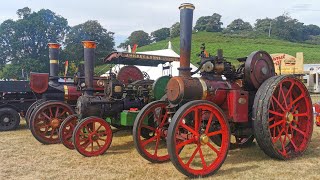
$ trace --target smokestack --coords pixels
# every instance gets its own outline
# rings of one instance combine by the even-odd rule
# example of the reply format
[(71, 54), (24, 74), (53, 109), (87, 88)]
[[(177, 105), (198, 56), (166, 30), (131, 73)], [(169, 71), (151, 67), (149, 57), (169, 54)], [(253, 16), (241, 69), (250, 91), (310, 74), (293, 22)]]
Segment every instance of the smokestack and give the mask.
[(82, 43), (84, 47), (84, 54), (85, 78), (86, 89), (85, 90), (85, 95), (92, 96), (93, 96), (93, 85), (94, 67), (94, 62), (95, 56), (96, 42), (92, 41), (83, 41)]
[(50, 68), (50, 77), (49, 79), (54, 82), (58, 82), (58, 76), (59, 68), (58, 70), (59, 58), (59, 52), (60, 44), (56, 43), (48, 43), (49, 49)]
[(180, 8), (180, 67), (178, 68), (179, 72), (179, 76), (190, 77), (191, 75), (190, 70), (191, 72), (190, 63), (191, 49), (192, 29), (193, 16), (193, 12), (195, 8), (193, 4), (187, 3), (185, 3), (180, 5), (179, 10)]

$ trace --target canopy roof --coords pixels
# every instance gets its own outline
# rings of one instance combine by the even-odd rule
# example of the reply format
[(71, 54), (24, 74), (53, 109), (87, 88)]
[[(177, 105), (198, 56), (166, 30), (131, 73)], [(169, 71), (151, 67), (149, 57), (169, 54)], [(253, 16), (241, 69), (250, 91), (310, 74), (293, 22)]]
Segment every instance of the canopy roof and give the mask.
[(157, 66), (160, 64), (164, 64), (168, 62), (170, 62), (170, 63), (175, 61), (179, 62), (179, 56), (177, 57), (173, 57), (169, 55), (165, 54), (165, 55), (160, 54), (162, 55), (157, 54), (144, 52), (142, 53), (136, 53), (118, 52), (114, 52), (110, 54), (104, 59), (105, 63), (114, 64), (132, 65), (147, 66)]

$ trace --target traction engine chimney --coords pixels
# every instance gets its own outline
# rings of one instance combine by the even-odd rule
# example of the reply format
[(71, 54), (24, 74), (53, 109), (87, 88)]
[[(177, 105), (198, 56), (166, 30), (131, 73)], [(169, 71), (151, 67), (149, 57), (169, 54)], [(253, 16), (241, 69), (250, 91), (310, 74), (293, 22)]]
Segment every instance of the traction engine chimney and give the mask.
[(56, 43), (48, 43), (49, 49), (50, 68), (50, 75), (49, 79), (54, 82), (57, 83), (58, 81), (58, 76), (59, 66), (58, 68), (59, 60), (59, 52), (60, 44)]
[(187, 3), (185, 3), (180, 5), (179, 10), (180, 8), (180, 67), (178, 68), (179, 72), (179, 76), (190, 77), (191, 77), (190, 59), (191, 53), (191, 48), (192, 30), (193, 16), (193, 12), (195, 8), (193, 4)]
[(95, 56), (96, 42), (92, 41), (83, 41), (82, 43), (84, 47), (84, 51), (85, 71), (85, 84), (86, 86), (85, 91), (85, 95), (89, 96), (93, 96), (93, 85), (94, 67), (94, 62)]

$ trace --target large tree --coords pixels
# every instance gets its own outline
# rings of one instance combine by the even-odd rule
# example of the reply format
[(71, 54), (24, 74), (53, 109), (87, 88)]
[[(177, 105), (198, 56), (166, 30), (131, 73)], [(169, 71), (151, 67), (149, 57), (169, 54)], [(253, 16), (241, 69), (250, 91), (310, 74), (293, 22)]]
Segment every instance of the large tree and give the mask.
[(255, 30), (262, 33), (269, 33), (270, 27), (271, 25), (272, 27), (272, 22), (273, 20), (269, 18), (266, 18), (262, 19), (257, 19), (255, 25)]
[(85, 40), (89, 40), (96, 41), (98, 44), (96, 50), (96, 60), (97, 58), (96, 64), (101, 64), (104, 57), (105, 57), (112, 51), (114, 51), (114, 45), (115, 45), (114, 41), (113, 32), (107, 31), (107, 29), (103, 28), (99, 22), (90, 20), (82, 24), (77, 25), (71, 28), (69, 33), (67, 34), (65, 42), (66, 46), (63, 53), (63, 57), (77, 64), (83, 60), (83, 47), (81, 42)]
[(252, 27), (249, 22), (246, 22), (241, 19), (237, 19), (233, 21), (227, 26), (226, 31), (227, 32), (234, 33), (238, 33), (252, 31), (253, 28)]
[(195, 30), (199, 31), (216, 32), (220, 32), (222, 31), (222, 27), (220, 27), (224, 24), (221, 21), (221, 15), (216, 13), (215, 13), (211, 16), (203, 16), (198, 19), (194, 28)]
[(171, 26), (170, 31), (170, 37), (172, 38), (180, 36), (180, 24), (181, 23), (177, 22)]
[(147, 33), (142, 30), (138, 30), (131, 33), (131, 34), (125, 42), (120, 44), (118, 47), (121, 48), (127, 49), (128, 44), (129, 45), (133, 45), (136, 44), (140, 47), (142, 46), (149, 45), (151, 42), (151, 38), (148, 33)]
[[(2, 68), (6, 63), (10, 63), (22, 69), (22, 64), (28, 64), (27, 61), (31, 61), (35, 64), (29, 67), (28, 71), (48, 72), (49, 68), (48, 53), (48, 48), (47, 44), (50, 42), (55, 42), (62, 43), (65, 38), (65, 35), (69, 28), (67, 20), (51, 11), (46, 9), (42, 9), (37, 12), (33, 12), (28, 8), (18, 9), (17, 14), (19, 17), (17, 21), (9, 20), (4, 21), (0, 26), (0, 64)], [(21, 78), (21, 72), (15, 75)]]
[(163, 40), (164, 40), (170, 37), (170, 28), (162, 28), (160, 29), (159, 29), (155, 31), (151, 32), (151, 36), (153, 41), (157, 42)]

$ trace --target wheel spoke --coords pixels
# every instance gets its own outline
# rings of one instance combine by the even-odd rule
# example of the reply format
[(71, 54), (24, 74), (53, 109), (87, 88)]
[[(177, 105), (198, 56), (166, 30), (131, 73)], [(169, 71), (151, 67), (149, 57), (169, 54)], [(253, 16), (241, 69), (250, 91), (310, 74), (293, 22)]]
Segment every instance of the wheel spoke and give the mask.
[(48, 115), (43, 112), (41, 113), (46, 119), (51, 120), (51, 119)]
[(293, 114), (294, 117), (301, 117), (305, 116), (308, 117), (309, 116), (308, 113), (300, 113), (296, 114)]
[(217, 135), (222, 134), (222, 131), (220, 130), (218, 131), (211, 132), (207, 134), (206, 133), (207, 137), (209, 137)]
[(274, 143), (277, 142), (282, 135), (282, 134), (284, 131), (284, 129), (282, 129), (277, 136), (277, 137), (272, 139), (273, 144)]
[(205, 160), (204, 157), (201, 147), (199, 145), (199, 153), (202, 163), (204, 169), (207, 168), (207, 165)]
[(55, 118), (57, 118), (59, 113), (59, 106), (57, 106), (56, 109)]
[(284, 115), (280, 113), (275, 111), (269, 110), (269, 113), (282, 117), (284, 116)]
[(180, 122), (180, 126), (182, 126), (182, 127), (195, 135), (198, 135), (198, 132), (197, 132), (182, 122)]
[(283, 89), (283, 84), (281, 84), (280, 87), (281, 91), (280, 89), (281, 93), (281, 94), (283, 98), (284, 103), (286, 108), (288, 107), (285, 95)]
[(305, 137), (306, 137), (306, 136), (305, 132), (302, 131), (296, 127), (295, 127), (290, 124), (290, 127), (301, 134)]
[(288, 107), (290, 108), (297, 102), (303, 98), (304, 98), (304, 96), (302, 93), (300, 96), (290, 103)]
[(154, 132), (155, 130), (156, 132), (156, 128), (149, 126), (145, 125), (141, 125), (141, 129), (142, 128), (148, 129)]
[(157, 154), (159, 144), (160, 138), (160, 137), (161, 136), (157, 135), (155, 149), (154, 156), (158, 155)]
[(187, 140), (186, 140), (180, 143), (176, 146), (177, 148), (178, 149), (179, 149), (185, 146), (186, 145), (190, 144), (191, 143), (195, 141), (193, 139), (189, 139)]
[(163, 115), (161, 123), (159, 127), (163, 127), (168, 117), (168, 113), (166, 112), (164, 116)]
[(99, 148), (101, 148), (101, 146), (99, 142), (98, 141), (97, 139), (96, 142)]
[(196, 132), (199, 132), (199, 123), (200, 125), (199, 120), (199, 109), (195, 109), (194, 112), (194, 127)]
[(281, 103), (277, 100), (279, 99), (276, 99), (273, 95), (272, 98), (281, 109), (284, 113), (285, 111), (285, 110)]
[(195, 156), (199, 150), (200, 148), (200, 146), (198, 145), (194, 152), (192, 154), (190, 158), (186, 164), (188, 167), (189, 167)]
[(49, 107), (49, 111), (51, 119), (53, 117), (52, 108), (53, 107)]
[(209, 130), (211, 123), (213, 119), (214, 114), (211, 112), (209, 118), (208, 122), (206, 126), (205, 134), (207, 134)]
[(153, 136), (152, 138), (145, 140), (142, 142), (142, 146), (144, 147), (148, 144), (155, 140), (157, 137), (158, 136)]
[(218, 156), (219, 152), (210, 142), (209, 142), (208, 141), (207, 146), (213, 150)]
[(281, 120), (275, 123), (270, 126), (269, 125), (269, 129), (273, 128), (277, 126), (285, 123), (285, 120)]

